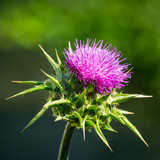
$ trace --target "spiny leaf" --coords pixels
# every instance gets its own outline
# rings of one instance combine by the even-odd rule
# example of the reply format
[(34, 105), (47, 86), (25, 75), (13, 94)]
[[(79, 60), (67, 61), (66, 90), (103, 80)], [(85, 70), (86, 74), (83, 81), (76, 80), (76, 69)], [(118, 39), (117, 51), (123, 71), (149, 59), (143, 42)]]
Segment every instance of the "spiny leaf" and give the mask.
[(82, 119), (81, 115), (77, 112), (75, 111), (73, 114), (75, 117), (79, 119), (79, 124), (81, 128), (82, 126)]
[(73, 101), (73, 104), (76, 105), (77, 104), (82, 106), (83, 105), (86, 103), (86, 99), (85, 94), (83, 91), (82, 93), (78, 94), (75, 95), (72, 101)]
[(50, 102), (47, 103), (46, 106), (51, 107), (52, 107), (63, 104), (67, 104), (67, 105), (72, 103), (68, 100), (62, 98), (62, 99), (57, 100)]
[(74, 121), (65, 116), (66, 117), (57, 116), (55, 120), (54, 119), (55, 123), (57, 121), (63, 120), (71, 122), (75, 122)]
[(62, 104), (69, 104), (70, 102), (70, 101), (63, 99), (58, 99), (60, 100), (56, 100), (52, 102), (51, 101), (47, 102), (37, 115), (32, 119), (22, 131), (22, 132), (27, 128), (30, 126), (44, 114), (46, 110), (50, 108), (51, 107), (52, 107)]
[(103, 101), (107, 101), (105, 100), (112, 94), (110, 93), (106, 95), (98, 95), (98, 100), (96, 100), (100, 103), (105, 102)]
[(125, 123), (121, 118), (121, 116), (114, 113), (112, 113), (108, 114), (112, 117), (112, 119), (118, 120), (119, 122), (125, 125)]
[(90, 120), (85, 121), (91, 126), (94, 128), (98, 135), (102, 140), (109, 148), (111, 150), (112, 152), (112, 150), (108, 143), (101, 130), (100, 129), (98, 122), (97, 120), (95, 125), (94, 122), (93, 122)]
[(61, 81), (61, 73), (60, 66), (49, 56), (43, 48), (39, 45), (39, 46), (47, 58), (50, 63), (54, 69), (56, 73), (56, 75), (59, 81), (60, 79)]
[(103, 125), (102, 128), (109, 131), (116, 132), (117, 134), (117, 131), (112, 128), (109, 124), (105, 124), (107, 125)]
[(96, 123), (97, 128), (103, 139), (102, 139), (107, 146), (108, 146), (111, 151), (112, 151), (112, 150), (108, 143), (101, 130), (99, 124), (99, 118), (98, 120), (97, 118)]
[(55, 49), (56, 54), (57, 58), (57, 59), (59, 66), (62, 66), (62, 63), (59, 57), (57, 50)]
[(17, 96), (23, 95), (33, 92), (43, 90), (52, 90), (52, 88), (48, 86), (44, 85), (38, 85), (38, 86), (31, 88), (25, 90), (21, 92), (10, 97), (6, 98), (6, 100), (13, 98)]
[(109, 107), (105, 107), (105, 113), (107, 116), (110, 112), (110, 111)]
[(73, 115), (77, 118), (79, 119), (79, 124), (81, 128), (82, 128), (84, 141), (85, 141), (85, 122), (87, 118), (87, 114), (85, 117), (86, 118), (82, 118), (80, 114), (78, 112), (74, 112)]
[(114, 93), (112, 94), (108, 97), (107, 102), (109, 104), (115, 104), (127, 101), (131, 99), (138, 98), (148, 98), (153, 96), (140, 95), (138, 94), (128, 94), (118, 93)]
[(57, 67), (58, 69), (58, 64), (51, 58), (41, 46), (40, 44), (39, 46), (40, 48), (43, 52), (52, 66), (55, 70), (55, 72)]
[(95, 87), (93, 87), (95, 86), (91, 83), (87, 85), (86, 90), (87, 93), (93, 92)]
[(89, 106), (88, 106), (87, 110), (95, 110), (100, 109), (96, 106), (98, 105), (91, 105)]
[(49, 107), (48, 106), (44, 106), (39, 112), (27, 125), (21, 132), (21, 133), (30, 126), (42, 116)]
[(40, 85), (44, 84), (44, 82), (38, 81), (11, 81), (14, 83), (19, 83), (33, 85)]
[(102, 125), (102, 128), (110, 131), (118, 133), (117, 132), (117, 131), (113, 129), (110, 125), (110, 122), (113, 120), (109, 117), (108, 116), (106, 124)]
[(105, 115), (106, 113), (105, 114), (105, 109), (104, 105), (99, 105), (98, 107), (100, 108), (101, 114)]
[[(147, 145), (145, 146), (149, 146), (145, 141), (135, 126), (123, 115), (121, 115), (121, 118), (127, 127), (128, 126), (141, 140)], [(122, 114), (120, 113), (118, 112), (118, 114)]]
[(83, 93), (78, 94), (77, 93), (75, 97), (77, 98), (84, 103), (86, 103), (86, 96), (85, 92), (81, 92)]
[(46, 73), (42, 70), (41, 70), (54, 84), (59, 88), (62, 94), (62, 96), (64, 96), (63, 93), (63, 89), (58, 80)]
[(55, 120), (54, 119), (55, 122), (63, 119), (61, 116), (57, 116)]

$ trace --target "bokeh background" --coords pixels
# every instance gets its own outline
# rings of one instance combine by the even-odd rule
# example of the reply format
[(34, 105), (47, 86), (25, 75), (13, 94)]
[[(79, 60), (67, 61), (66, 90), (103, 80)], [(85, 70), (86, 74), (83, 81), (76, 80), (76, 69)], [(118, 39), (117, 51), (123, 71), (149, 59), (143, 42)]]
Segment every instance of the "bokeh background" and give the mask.
[(135, 115), (128, 116), (129, 120), (136, 126), (150, 146), (146, 147), (140, 139), (126, 127), (118, 123), (112, 123), (113, 127), (118, 130), (118, 134), (103, 131), (111, 146), (114, 152), (112, 153), (99, 138), (94, 131), (86, 133), (86, 140), (84, 143), (81, 129), (75, 131), (71, 147), (70, 159), (73, 160), (103, 160), (107, 159), (114, 160), (160, 160), (160, 139), (159, 134), (160, 130), (159, 123), (160, 107), (160, 102), (159, 98), (160, 94), (160, 0), (135, 0), (133, 1), (123, 0), (30, 0), (23, 1), (19, 0), (1, 0), (0, 5), (0, 53), (1, 57), (0, 62), (0, 126), (0, 160), (21, 159), (25, 160), (40, 159), (38, 160), (51, 159), (56, 160), (60, 142), (65, 124), (65, 122), (55, 122), (50, 110), (38, 120), (34, 125), (29, 128), (22, 134), (19, 133), (41, 108), (47, 97), (47, 92), (34, 93), (6, 101), (4, 99), (28, 87), (20, 84), (12, 84), (10, 80), (42, 80), (46, 77), (41, 73), (40, 68), (49, 73), (53, 72), (52, 68), (38, 46), (40, 43), (46, 51), (55, 58), (55, 47), (64, 61), (63, 53), (64, 49), (68, 47), (68, 41), (74, 42), (76, 38), (83, 40), (90, 38), (99, 40), (103, 39), (104, 41), (112, 44), (122, 51), (128, 62), (134, 66), (132, 77), (128, 86), (123, 89), (126, 93), (136, 93), (149, 95), (153, 95), (153, 98), (147, 99), (136, 99), (120, 105), (121, 108), (135, 112)]

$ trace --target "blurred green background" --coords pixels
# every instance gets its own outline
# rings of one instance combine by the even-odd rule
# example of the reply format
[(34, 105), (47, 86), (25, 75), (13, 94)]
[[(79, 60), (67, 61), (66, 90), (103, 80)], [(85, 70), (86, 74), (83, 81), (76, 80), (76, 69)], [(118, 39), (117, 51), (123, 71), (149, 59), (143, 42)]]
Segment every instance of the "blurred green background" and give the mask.
[(75, 132), (72, 143), (70, 157), (71, 160), (86, 160), (90, 159), (95, 160), (136, 160), (160, 160), (160, 152), (159, 147), (160, 143), (159, 136), (160, 128), (159, 126), (160, 102), (159, 98), (160, 94), (160, 0), (135, 0), (133, 1), (123, 0), (30, 0), (23, 1), (17, 0), (2, 0), (0, 7), (0, 48), (1, 60), (0, 67), (1, 79), (0, 86), (1, 90), (0, 95), (0, 156), (0, 160), (21, 159), (25, 160), (32, 159), (37, 159), (41, 160), (48, 159), (54, 159), (56, 160), (60, 142), (65, 124), (65, 122), (54, 122), (51, 111), (49, 111), (32, 126), (22, 134), (19, 133), (25, 126), (42, 107), (48, 94), (44, 92), (34, 93), (6, 101), (4, 99), (28, 87), (18, 84), (12, 84), (10, 80), (42, 80), (46, 77), (41, 73), (40, 68), (49, 73), (53, 72), (52, 68), (47, 61), (37, 44), (41, 44), (46, 51), (55, 58), (55, 47), (64, 61), (63, 54), (64, 48), (67, 48), (68, 41), (74, 42), (76, 38), (83, 40), (90, 38), (104, 41), (112, 44), (122, 51), (128, 62), (134, 66), (132, 77), (128, 86), (123, 89), (126, 93), (136, 93), (149, 95), (153, 95), (153, 98), (147, 99), (136, 99), (120, 105), (121, 109), (122, 108), (136, 113), (127, 117), (134, 123), (150, 146), (148, 149), (133, 132), (119, 123), (111, 123), (117, 131), (118, 129), (118, 134), (103, 131), (111, 146), (114, 152), (112, 153), (99, 138), (94, 131), (86, 133), (86, 140), (84, 143), (81, 129)]

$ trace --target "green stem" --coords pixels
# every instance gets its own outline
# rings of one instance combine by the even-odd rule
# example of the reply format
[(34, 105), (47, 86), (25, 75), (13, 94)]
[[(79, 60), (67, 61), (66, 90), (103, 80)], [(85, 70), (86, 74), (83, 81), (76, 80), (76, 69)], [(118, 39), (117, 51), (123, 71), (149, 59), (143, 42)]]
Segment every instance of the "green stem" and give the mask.
[(72, 126), (70, 122), (67, 122), (63, 135), (60, 146), (59, 151), (58, 160), (68, 160), (69, 156), (70, 145), (72, 137), (75, 127)]

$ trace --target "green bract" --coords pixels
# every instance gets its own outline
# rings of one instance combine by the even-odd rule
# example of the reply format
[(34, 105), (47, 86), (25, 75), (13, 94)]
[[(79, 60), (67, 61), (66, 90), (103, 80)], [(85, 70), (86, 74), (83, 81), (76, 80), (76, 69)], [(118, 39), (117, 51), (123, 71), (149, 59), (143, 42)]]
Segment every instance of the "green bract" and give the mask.
[(92, 128), (96, 131), (98, 135), (107, 146), (112, 150), (107, 141), (101, 130), (101, 129), (105, 129), (111, 131), (116, 132), (110, 125), (110, 121), (114, 120), (118, 121), (124, 125), (128, 126), (144, 143), (148, 146), (148, 145), (134, 125), (128, 120), (124, 114), (134, 114), (131, 112), (126, 111), (118, 108), (118, 104), (135, 98), (141, 98), (150, 97), (152, 96), (147, 96), (135, 94), (127, 94), (119, 93), (115, 90), (111, 93), (104, 95), (99, 94), (95, 92), (94, 87), (90, 84), (85, 89), (83, 83), (77, 80), (75, 76), (70, 73), (63, 65), (56, 50), (57, 59), (58, 63), (57, 63), (45, 52), (41, 46), (40, 47), (51, 64), (55, 71), (55, 75), (50, 75), (42, 71), (48, 79), (42, 82), (40, 81), (12, 81), (18, 83), (22, 83), (35, 86), (34, 87), (23, 91), (8, 98), (7, 99), (33, 92), (41, 90), (46, 90), (50, 93), (46, 103), (36, 116), (31, 120), (23, 130), (30, 126), (44, 114), (47, 109), (52, 109), (54, 118), (56, 117), (55, 121), (62, 120), (68, 121), (74, 126), (78, 128), (82, 128), (84, 137), (85, 140), (85, 129), (91, 130)]

